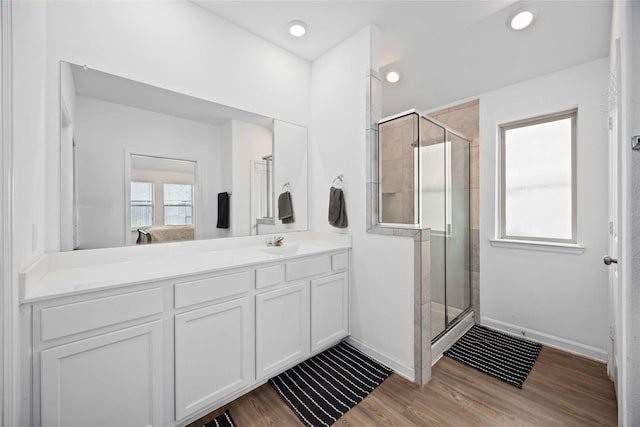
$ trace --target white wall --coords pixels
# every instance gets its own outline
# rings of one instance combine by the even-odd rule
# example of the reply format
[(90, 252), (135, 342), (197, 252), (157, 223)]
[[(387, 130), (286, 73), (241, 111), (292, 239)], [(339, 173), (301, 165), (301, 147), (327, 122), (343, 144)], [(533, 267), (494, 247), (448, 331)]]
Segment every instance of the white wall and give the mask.
[[(606, 88), (608, 84), (608, 59), (605, 58), (480, 95), (480, 130), (481, 134), (480, 171), (480, 279), (481, 323), (518, 333), (523, 330), (534, 339), (600, 360), (605, 360), (608, 341), (607, 270), (602, 263), (602, 256), (607, 252), (608, 215), (607, 192), (607, 137)], [(498, 124), (570, 109), (578, 106), (577, 153), (577, 222), (578, 244), (586, 247), (583, 254), (572, 254), (508, 248), (491, 246), (490, 240), (496, 237), (497, 140)]]
[[(30, 20), (16, 21), (15, 28), (46, 30), (48, 51), (36, 57), (40, 63), (38, 72), (42, 75), (42, 60), (46, 57), (47, 140), (46, 165), (46, 199), (43, 205), (41, 188), (35, 193), (39, 212), (47, 210), (46, 227), (46, 250), (59, 250), (60, 219), (59, 214), (60, 160), (58, 139), (59, 61), (64, 60), (77, 64), (86, 64), (92, 68), (234, 107), (308, 126), (310, 114), (310, 63), (237, 27), (190, 2), (70, 1), (51, 1), (38, 5), (47, 9), (47, 23)], [(34, 90), (34, 75), (25, 75), (24, 86)], [(29, 231), (21, 228), (18, 233), (22, 235)]]
[(231, 124), (232, 178), (233, 188), (232, 186), (230, 227), (233, 236), (245, 236), (253, 234), (251, 229), (256, 225), (251, 222), (251, 161), (256, 160), (260, 161), (262, 157), (273, 153), (273, 134), (269, 129), (256, 125), (232, 119)]
[(194, 121), (85, 97), (79, 95), (76, 99), (76, 141), (79, 160), (79, 241), (80, 249), (125, 246), (126, 219), (125, 182), (126, 153), (196, 161), (196, 207), (197, 235), (206, 238), (217, 237), (216, 221), (217, 217), (217, 194), (220, 190), (220, 131), (218, 127)]
[[(376, 27), (366, 27), (312, 63), (312, 121), (309, 150), (310, 186), (310, 217), (312, 230), (329, 230), (341, 233), (352, 233), (351, 317), (350, 321), (351, 337), (367, 351), (406, 376), (413, 378), (413, 335), (414, 243), (412, 239), (366, 234), (366, 117), (366, 77), (370, 68), (377, 68)], [(349, 227), (340, 231), (328, 225), (328, 210), (329, 190), (337, 174), (343, 174)]]
[[(45, 211), (42, 206), (45, 195), (45, 83), (46, 79), (45, 66), (47, 57), (46, 46), (46, 7), (44, 2), (12, 2), (12, 47), (13, 111), (12, 135), (13, 165), (13, 200), (8, 203), (12, 210), (13, 238), (11, 245), (13, 290), (10, 294), (13, 301), (3, 301), (3, 326), (18, 325), (18, 273), (33, 261), (43, 252)], [(2, 349), (4, 365), (3, 389), (14, 396), (3, 396), (3, 402), (12, 402), (13, 408), (2, 407), (4, 420), (27, 413), (30, 408), (21, 406), (20, 390), (29, 387), (28, 383), (30, 372), (25, 366), (19, 364), (19, 330), (14, 330), (13, 335), (5, 338), (14, 345)], [(22, 425), (18, 417), (14, 425)], [(14, 309), (4, 312), (9, 306)]]
[[(42, 202), (45, 196), (45, 117), (45, 83), (46, 79), (45, 68), (47, 53), (45, 48), (47, 23), (45, 17), (46, 8), (43, 2), (13, 2), (13, 9), (13, 113), (14, 199), (13, 203), (14, 239), (14, 247), (13, 256), (16, 274), (25, 267), (44, 249), (44, 225), (45, 213)], [(32, 235), (32, 223), (37, 235)]]

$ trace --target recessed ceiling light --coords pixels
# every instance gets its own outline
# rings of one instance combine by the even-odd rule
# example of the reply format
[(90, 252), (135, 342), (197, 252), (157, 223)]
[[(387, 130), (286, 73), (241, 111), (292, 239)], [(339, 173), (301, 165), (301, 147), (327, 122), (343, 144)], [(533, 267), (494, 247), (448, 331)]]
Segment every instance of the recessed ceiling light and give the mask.
[(390, 71), (392, 72), (387, 73), (386, 77), (387, 81), (391, 83), (395, 83), (399, 81), (400, 80), (400, 76), (398, 72), (394, 71)]
[(510, 15), (508, 23), (513, 30), (519, 31), (525, 29), (531, 25), (534, 21), (536, 17), (537, 13), (535, 9), (530, 8), (519, 10)]
[(295, 37), (301, 37), (305, 35), (306, 31), (306, 25), (304, 22), (300, 21), (292, 21), (288, 23), (289, 32), (290, 34)]

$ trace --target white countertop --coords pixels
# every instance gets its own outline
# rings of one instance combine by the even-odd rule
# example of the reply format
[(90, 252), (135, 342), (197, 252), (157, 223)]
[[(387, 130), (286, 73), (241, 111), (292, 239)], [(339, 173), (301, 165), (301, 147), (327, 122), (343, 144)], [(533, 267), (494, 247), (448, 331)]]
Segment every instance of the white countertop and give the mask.
[(350, 235), (343, 234), (311, 232), (284, 233), (284, 245), (280, 247), (268, 247), (265, 243), (268, 236), (257, 236), (217, 239), (115, 248), (49, 253), (45, 254), (20, 275), (21, 303), (29, 303), (41, 300), (122, 286), (127, 286), (181, 276), (284, 260), (350, 248), (351, 244)]

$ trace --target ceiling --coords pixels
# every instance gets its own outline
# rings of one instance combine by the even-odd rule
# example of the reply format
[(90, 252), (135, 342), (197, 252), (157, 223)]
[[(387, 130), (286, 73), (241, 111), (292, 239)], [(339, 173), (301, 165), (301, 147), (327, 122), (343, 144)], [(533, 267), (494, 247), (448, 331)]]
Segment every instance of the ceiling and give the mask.
[[(510, 1), (253, 1), (229, 1), (195, 0), (200, 6), (233, 23), (309, 61), (314, 60), (368, 24), (376, 24), (381, 30), (379, 66), (383, 72), (393, 69), (401, 73), (401, 81), (393, 86), (385, 82), (383, 89), (383, 114), (388, 115), (412, 108), (427, 110), (511, 84), (603, 57), (608, 55), (612, 6), (611, 1)], [(507, 25), (507, 18), (520, 6), (534, 6), (539, 14), (532, 27), (519, 32), (512, 31)], [(308, 24), (307, 36), (293, 39), (288, 33), (286, 24), (293, 20), (301, 20)]]

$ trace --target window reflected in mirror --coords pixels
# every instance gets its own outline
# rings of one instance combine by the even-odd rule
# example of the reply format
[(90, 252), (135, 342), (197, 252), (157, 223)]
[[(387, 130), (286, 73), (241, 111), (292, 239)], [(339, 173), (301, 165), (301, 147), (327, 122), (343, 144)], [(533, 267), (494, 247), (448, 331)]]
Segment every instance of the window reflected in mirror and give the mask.
[(188, 225), (193, 224), (193, 185), (178, 184), (170, 183), (164, 183), (164, 225)]
[(145, 182), (139, 182), (131, 181), (131, 228), (136, 229), (140, 227), (153, 225), (153, 183)]
[(130, 244), (145, 244), (189, 240), (193, 240), (195, 235), (194, 209), (195, 205), (194, 194), (194, 185), (196, 181), (196, 162), (184, 160), (130, 154), (130, 223), (131, 239)]

